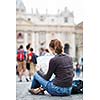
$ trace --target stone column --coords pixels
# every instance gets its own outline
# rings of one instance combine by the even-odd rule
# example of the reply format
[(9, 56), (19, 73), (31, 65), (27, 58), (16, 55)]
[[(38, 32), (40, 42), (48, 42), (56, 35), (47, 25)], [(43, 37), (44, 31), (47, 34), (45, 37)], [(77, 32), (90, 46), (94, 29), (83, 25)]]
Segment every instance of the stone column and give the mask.
[(76, 53), (75, 50), (76, 50), (75, 47), (76, 47), (75, 44), (75, 34), (74, 33), (70, 33), (70, 40), (71, 44), (70, 53), (73, 58), (75, 58)]
[(24, 33), (24, 48), (26, 51), (26, 45), (28, 44), (27, 41), (28, 43), (27, 38), (28, 38), (27, 35), (29, 33)]
[(65, 32), (67, 33), (63, 33), (63, 42), (64, 44), (68, 44), (70, 46), (69, 49), (69, 53), (74, 59), (75, 57), (75, 34), (71, 32)]
[(27, 42), (32, 44), (32, 34), (30, 32), (26, 35), (28, 35), (27, 37), (27, 39), (28, 37)]
[(46, 48), (49, 48), (49, 44), (51, 40), (51, 35), (48, 31), (46, 34)]
[(63, 33), (59, 32), (57, 34), (58, 39), (59, 38), (61, 38), (61, 34)]
[(35, 37), (36, 39), (35, 34), (33, 31), (32, 36), (32, 46), (35, 52), (36, 48), (35, 47), (36, 42)]
[(66, 34), (67, 33), (60, 32), (58, 34), (57, 32), (57, 37), (63, 44), (65, 42)]
[(35, 51), (38, 55), (39, 53), (39, 46), (40, 48), (39, 39), (39, 33), (37, 31), (35, 34)]

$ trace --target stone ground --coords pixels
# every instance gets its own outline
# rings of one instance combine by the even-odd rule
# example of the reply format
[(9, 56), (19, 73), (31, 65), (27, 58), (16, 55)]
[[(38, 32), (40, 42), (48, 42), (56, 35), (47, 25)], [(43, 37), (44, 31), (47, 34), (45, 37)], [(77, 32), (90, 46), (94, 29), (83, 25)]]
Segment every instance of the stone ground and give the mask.
[(63, 97), (51, 96), (50, 95), (46, 93), (46, 95), (31, 95), (28, 91), (29, 88), (30, 90), (31, 82), (26, 82), (24, 78), (23, 77), (23, 82), (18, 82), (18, 78), (16, 75), (16, 100), (83, 100), (83, 94), (80, 94), (68, 96)]

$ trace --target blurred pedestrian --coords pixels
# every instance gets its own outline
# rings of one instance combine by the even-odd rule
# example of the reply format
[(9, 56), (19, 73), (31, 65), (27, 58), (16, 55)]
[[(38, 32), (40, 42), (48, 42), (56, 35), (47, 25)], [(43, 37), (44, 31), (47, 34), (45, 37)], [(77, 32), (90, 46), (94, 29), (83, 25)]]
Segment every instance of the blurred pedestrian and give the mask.
[(47, 56), (51, 55), (48, 49), (45, 49), (44, 51), (44, 55)]
[(80, 72), (80, 66), (78, 62), (77, 61), (76, 68), (76, 77), (79, 77), (80, 75), (81, 70)]
[(35, 67), (36, 69), (37, 60), (36, 55), (33, 51), (33, 48), (30, 48), (30, 53), (28, 55), (28, 63), (30, 64), (29, 77), (31, 81), (31, 76), (33, 76), (36, 70)]
[(30, 68), (30, 63), (28, 61), (28, 55), (30, 51), (30, 46), (31, 46), (30, 42), (27, 46), (26, 44), (26, 51), (27, 49), (26, 54), (26, 67), (28, 70), (29, 72)]
[(83, 73), (83, 56), (81, 59), (81, 63), (80, 64), (82, 69), (81, 69)]
[[(26, 56), (25, 58), (25, 52), (23, 48), (23, 44), (22, 46), (21, 44), (17, 52), (17, 61), (18, 65), (17, 72), (18, 70), (19, 81), (22, 82), (22, 76), (25, 75), (26, 76), (26, 74), (24, 74), (26, 71), (26, 64), (25, 60)], [(27, 77), (26, 77), (26, 81), (28, 81)]]
[(40, 56), (44, 56), (45, 54), (45, 49), (44, 48), (40, 48), (39, 50), (39, 54)]

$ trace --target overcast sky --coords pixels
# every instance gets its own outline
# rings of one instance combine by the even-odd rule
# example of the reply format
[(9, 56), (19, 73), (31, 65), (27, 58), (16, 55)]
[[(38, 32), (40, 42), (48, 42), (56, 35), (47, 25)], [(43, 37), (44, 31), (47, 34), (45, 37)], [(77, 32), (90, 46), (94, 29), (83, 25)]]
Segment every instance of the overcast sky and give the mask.
[(83, 21), (83, 0), (22, 0), (25, 6), (26, 6), (27, 12), (31, 12), (31, 8), (33, 8), (33, 13), (37, 12), (36, 11), (36, 7), (38, 9), (39, 13), (42, 13), (40, 14), (45, 13), (46, 13), (46, 9), (48, 9), (48, 13), (51, 14), (56, 14), (58, 9), (59, 9), (61, 13), (62, 9), (63, 11), (66, 6), (69, 10), (74, 12), (75, 20), (74, 19), (75, 23), (81, 23), (79, 22)]

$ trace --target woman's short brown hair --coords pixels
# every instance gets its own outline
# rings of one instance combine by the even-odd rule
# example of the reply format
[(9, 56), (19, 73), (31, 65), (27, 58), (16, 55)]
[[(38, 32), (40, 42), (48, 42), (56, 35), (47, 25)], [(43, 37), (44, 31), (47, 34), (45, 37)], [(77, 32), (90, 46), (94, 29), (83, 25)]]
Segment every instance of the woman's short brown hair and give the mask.
[(61, 54), (62, 52), (62, 48), (63, 48), (61, 43), (58, 39), (54, 39), (50, 41), (49, 47), (53, 48), (57, 54)]

